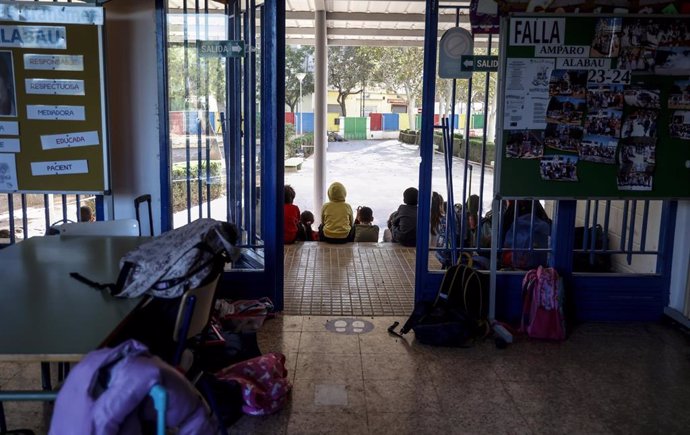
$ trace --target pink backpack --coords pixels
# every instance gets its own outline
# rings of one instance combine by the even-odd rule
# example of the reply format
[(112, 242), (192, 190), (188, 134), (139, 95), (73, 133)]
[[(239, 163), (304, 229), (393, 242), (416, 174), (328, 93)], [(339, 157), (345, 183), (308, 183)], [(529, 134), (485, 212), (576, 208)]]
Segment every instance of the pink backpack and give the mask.
[(237, 363), (219, 371), (214, 375), (220, 380), (234, 382), (241, 384), (243, 399), (245, 404), (242, 408), (243, 412), (250, 415), (266, 415), (271, 414), (283, 408), (292, 387), (287, 378), (287, 371), (285, 367), (285, 355), (273, 352), (261, 356)]
[(566, 336), (565, 319), (563, 312), (563, 302), (564, 298), (563, 283), (556, 270), (552, 268), (539, 267), (528, 271), (523, 280), (522, 286), (523, 308), (520, 330), (527, 333), (528, 337), (555, 340), (564, 340)]

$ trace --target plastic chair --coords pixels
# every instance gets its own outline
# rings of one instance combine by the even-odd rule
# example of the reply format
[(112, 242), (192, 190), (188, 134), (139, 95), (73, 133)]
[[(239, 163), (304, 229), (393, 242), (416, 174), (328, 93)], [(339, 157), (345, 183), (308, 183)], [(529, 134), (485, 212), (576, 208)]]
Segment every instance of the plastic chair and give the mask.
[(216, 273), (206, 284), (196, 288), (187, 290), (182, 296), (173, 332), (173, 340), (177, 344), (174, 356), (172, 362), (173, 366), (179, 366), (181, 362), (183, 354), (188, 345), (188, 340), (207, 331), (210, 323), (211, 312), (215, 299), (215, 291), (220, 277), (220, 273)]
[(24, 391), (0, 391), (0, 435), (35, 435), (34, 431), (27, 429), (20, 429), (8, 430), (6, 424), (5, 415), (3, 405), (3, 401), (54, 401), (58, 393), (54, 391), (47, 392), (43, 391), (28, 392)]
[(118, 219), (120, 220), (88, 222), (66, 223), (59, 226), (60, 236), (80, 236), (84, 235), (95, 236), (140, 236), (138, 221), (134, 219)]
[[(185, 291), (181, 299), (173, 332), (173, 339), (177, 346), (172, 361), (172, 365), (185, 372), (187, 376), (192, 376), (197, 387), (205, 396), (213, 412), (218, 418), (220, 423), (219, 428), (221, 435), (226, 435), (227, 431), (223, 425), (216, 399), (202, 371), (191, 372), (191, 364), (187, 367), (182, 367), (182, 358), (186, 349), (195, 346), (190, 343), (190, 339), (202, 335), (212, 328), (216, 339), (207, 344), (225, 344), (221, 334), (210, 324), (211, 314), (215, 300), (216, 288), (223, 270), (224, 261), (219, 260), (205, 284), (196, 288)], [(202, 346), (208, 342), (202, 342), (197, 345)]]
[(146, 194), (138, 196), (134, 200), (134, 204), (136, 219), (139, 225), (139, 235), (142, 236), (141, 231), (140, 208), (140, 204), (144, 202), (148, 203), (147, 204), (149, 221), (149, 235), (152, 236), (154, 235), (154, 231), (152, 211), (151, 194)]
[(149, 394), (153, 400), (157, 415), (157, 430), (156, 435), (165, 435), (166, 429), (165, 415), (167, 407), (167, 392), (161, 385), (157, 384), (150, 389)]

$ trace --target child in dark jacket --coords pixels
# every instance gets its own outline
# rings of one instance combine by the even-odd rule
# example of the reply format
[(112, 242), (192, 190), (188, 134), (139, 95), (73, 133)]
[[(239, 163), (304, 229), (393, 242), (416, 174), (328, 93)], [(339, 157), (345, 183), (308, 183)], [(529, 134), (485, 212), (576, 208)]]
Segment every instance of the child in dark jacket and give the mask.
[(411, 187), (404, 191), (403, 196), (404, 203), (399, 206), (398, 210), (392, 213), (388, 221), (388, 225), (390, 232), (390, 237), (392, 242), (401, 244), (405, 246), (412, 247), (416, 246), (417, 207), (418, 201), (418, 189)]
[(315, 218), (311, 211), (306, 210), (302, 212), (300, 217), (301, 229), (298, 235), (298, 240), (309, 241), (318, 241), (319, 237), (318, 232), (313, 230), (312, 227)]

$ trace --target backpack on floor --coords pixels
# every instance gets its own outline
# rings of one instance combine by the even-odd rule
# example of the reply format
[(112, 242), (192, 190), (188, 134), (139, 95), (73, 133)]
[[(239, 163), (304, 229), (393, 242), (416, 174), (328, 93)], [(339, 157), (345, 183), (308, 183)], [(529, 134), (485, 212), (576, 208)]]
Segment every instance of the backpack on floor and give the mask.
[(292, 387), (287, 375), (286, 358), (282, 353), (271, 352), (251, 359), (234, 364), (215, 373), (216, 378), (222, 381), (239, 384), (244, 402), (242, 410), (246, 415), (266, 415), (275, 413), (284, 407)]
[(472, 268), (472, 260), (468, 259), (468, 264), (463, 264), (462, 259), (459, 263), (450, 267), (445, 273), (436, 298), (433, 302), (423, 301), (416, 304), (412, 314), (398, 333), (393, 330), (397, 327), (397, 322), (387, 330), (393, 334), (401, 337), (412, 329), (415, 333), (415, 339), (421, 343), (437, 346), (462, 347), (468, 346), (473, 339), (484, 336), (488, 333), (488, 283), (486, 275)]
[(563, 307), (564, 299), (564, 293), (563, 282), (554, 268), (544, 268), (540, 266), (538, 268), (528, 271), (523, 280), (522, 286), (523, 308), (521, 320), (520, 331), (527, 333), (528, 337), (555, 340), (564, 340), (566, 336), (565, 319)]

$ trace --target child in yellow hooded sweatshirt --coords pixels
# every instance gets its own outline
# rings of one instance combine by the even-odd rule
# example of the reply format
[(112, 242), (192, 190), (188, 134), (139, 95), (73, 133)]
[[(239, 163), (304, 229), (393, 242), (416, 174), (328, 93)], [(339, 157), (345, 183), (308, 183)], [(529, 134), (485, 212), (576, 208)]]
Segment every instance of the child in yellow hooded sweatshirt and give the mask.
[(353, 224), (354, 220), (353, 211), (350, 205), (345, 202), (347, 193), (344, 185), (339, 182), (333, 182), (328, 189), (328, 195), (329, 201), (323, 205), (321, 212), (321, 219), (322, 223), (319, 228), (320, 240), (330, 243), (345, 243), (354, 241), (354, 228)]

